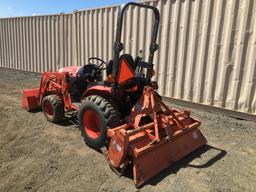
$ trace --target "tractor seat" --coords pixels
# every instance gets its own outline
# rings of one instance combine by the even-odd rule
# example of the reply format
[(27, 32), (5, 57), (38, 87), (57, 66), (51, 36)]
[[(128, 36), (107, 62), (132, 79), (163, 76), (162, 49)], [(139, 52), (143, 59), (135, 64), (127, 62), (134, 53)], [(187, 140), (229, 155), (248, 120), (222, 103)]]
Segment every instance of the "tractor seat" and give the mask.
[(79, 102), (81, 98), (82, 95), (87, 88), (89, 82), (93, 82), (95, 79), (96, 74), (98, 70), (97, 66), (93, 64), (88, 64), (83, 66), (79, 69), (75, 78), (70, 79), (70, 83), (71, 87), (70, 88), (71, 98), (72, 102)]
[(87, 64), (83, 66), (78, 70), (77, 74), (77, 78), (83, 81), (90, 80), (88, 81), (93, 81), (95, 77), (97, 70), (98, 72), (98, 67), (94, 64)]

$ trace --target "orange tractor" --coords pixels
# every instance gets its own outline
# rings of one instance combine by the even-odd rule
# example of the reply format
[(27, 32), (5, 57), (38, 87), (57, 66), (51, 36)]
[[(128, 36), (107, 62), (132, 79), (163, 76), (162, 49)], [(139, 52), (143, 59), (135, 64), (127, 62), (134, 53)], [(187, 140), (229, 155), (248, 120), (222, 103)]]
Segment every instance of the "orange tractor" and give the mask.
[[(83, 66), (75, 66), (62, 68), (57, 72), (47, 72), (43, 73), (39, 88), (24, 90), (22, 104), (23, 108), (29, 111), (40, 108), (42, 109), (47, 120), (56, 123), (61, 120), (68, 111), (78, 111), (78, 124), (85, 142), (90, 146), (98, 150), (101, 149), (108, 159), (110, 167), (122, 175), (129, 164), (133, 166), (133, 177), (136, 186), (140, 186), (158, 173), (206, 143), (206, 140), (198, 128), (201, 123), (191, 117), (189, 111), (179, 111), (169, 107), (164, 104), (160, 96), (155, 91), (158, 87), (157, 83), (151, 80), (154, 73), (153, 68), (153, 60), (154, 54), (158, 47), (156, 42), (160, 18), (158, 9), (154, 7), (142, 4), (131, 2), (121, 8), (119, 14), (117, 24), (116, 37), (114, 45), (114, 58), (107, 63), (101, 59), (93, 57), (89, 59), (88, 64)], [(128, 6), (136, 6), (153, 11), (155, 17), (152, 29), (152, 34), (149, 52), (149, 57), (147, 62), (140, 57), (134, 58), (129, 54), (124, 54), (120, 56), (120, 52), (124, 49), (121, 41), (122, 27), (124, 13)], [(107, 76), (106, 80), (102, 81), (102, 74), (105, 70)]]

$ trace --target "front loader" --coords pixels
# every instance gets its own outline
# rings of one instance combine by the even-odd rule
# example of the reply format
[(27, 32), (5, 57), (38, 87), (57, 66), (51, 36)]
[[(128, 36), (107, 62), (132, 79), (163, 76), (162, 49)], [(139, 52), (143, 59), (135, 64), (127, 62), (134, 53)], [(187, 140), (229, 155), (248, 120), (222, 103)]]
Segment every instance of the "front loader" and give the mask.
[[(72, 111), (78, 111), (78, 123), (82, 136), (87, 144), (97, 150), (101, 150), (106, 157), (111, 168), (117, 173), (122, 175), (130, 163), (133, 168), (133, 175), (135, 186), (140, 186), (166, 168), (200, 147), (206, 144), (206, 140), (198, 128), (201, 123), (191, 117), (189, 111), (179, 111), (173, 108), (169, 108), (162, 100), (160, 95), (156, 91), (159, 84), (151, 79), (154, 74), (153, 64), (154, 54), (159, 48), (156, 42), (160, 18), (158, 9), (152, 6), (132, 2), (125, 5), (120, 9), (117, 21), (116, 38), (114, 44), (114, 58), (107, 63), (98, 58), (90, 58), (89, 60), (98, 60), (101, 64), (92, 63), (79, 67), (69, 67), (61, 69), (57, 72), (47, 72), (43, 74), (39, 88), (24, 90), (23, 99), (23, 108), (30, 110), (38, 108), (42, 108), (47, 119), (55, 123), (61, 120), (65, 113)], [(154, 21), (152, 29), (148, 60), (146, 61), (139, 57), (134, 58), (129, 54), (120, 54), (124, 47), (121, 41), (122, 27), (124, 14), (128, 6), (134, 6), (154, 12)], [(102, 73), (106, 71), (107, 78), (102, 81)]]

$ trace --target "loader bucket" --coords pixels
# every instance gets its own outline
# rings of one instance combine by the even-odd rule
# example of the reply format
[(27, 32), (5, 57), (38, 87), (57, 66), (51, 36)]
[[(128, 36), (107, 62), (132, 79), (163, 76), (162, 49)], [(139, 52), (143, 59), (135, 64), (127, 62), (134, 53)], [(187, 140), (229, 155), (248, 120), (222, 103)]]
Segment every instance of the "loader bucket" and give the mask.
[(35, 88), (33, 89), (29, 89), (23, 90), (22, 104), (22, 108), (23, 108), (28, 111), (32, 111), (40, 108), (39, 103), (38, 105), (38, 100), (39, 88)]
[[(171, 109), (165, 105), (153, 91), (152, 89), (146, 87), (143, 94), (136, 104), (128, 118), (126, 118), (127, 123), (112, 129), (108, 129), (108, 135), (110, 138), (109, 148), (107, 152), (107, 156), (110, 166), (118, 172), (122, 174), (128, 163), (132, 163), (134, 183), (138, 187), (177, 161), (181, 159), (205, 144), (207, 141), (198, 128), (202, 123), (192, 118), (189, 111), (179, 111), (176, 109)], [(140, 120), (142, 116), (149, 116), (151, 117), (151, 121), (146, 123), (141, 123)], [(138, 106), (141, 106), (140, 110), (138, 110)]]

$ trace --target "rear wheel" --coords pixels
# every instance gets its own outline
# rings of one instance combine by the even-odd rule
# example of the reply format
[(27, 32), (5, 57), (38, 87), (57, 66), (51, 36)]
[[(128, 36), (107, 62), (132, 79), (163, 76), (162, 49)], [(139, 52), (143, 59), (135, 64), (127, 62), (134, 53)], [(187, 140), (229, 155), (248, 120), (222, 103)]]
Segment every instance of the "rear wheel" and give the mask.
[(47, 120), (51, 122), (56, 123), (60, 121), (64, 116), (64, 105), (62, 100), (56, 95), (49, 95), (45, 97), (44, 98), (42, 102), (42, 109)]
[(97, 95), (93, 95), (86, 98), (85, 102), (81, 105), (78, 113), (79, 127), (81, 131), (81, 135), (84, 137), (84, 141), (90, 146), (98, 150), (102, 147), (107, 145), (108, 144), (107, 133), (107, 129), (110, 128), (117, 126), (120, 124), (120, 114), (117, 109), (113, 102), (102, 97)]

